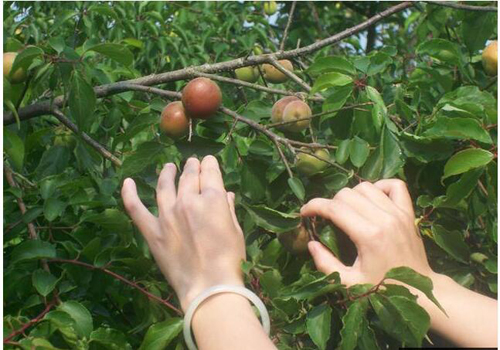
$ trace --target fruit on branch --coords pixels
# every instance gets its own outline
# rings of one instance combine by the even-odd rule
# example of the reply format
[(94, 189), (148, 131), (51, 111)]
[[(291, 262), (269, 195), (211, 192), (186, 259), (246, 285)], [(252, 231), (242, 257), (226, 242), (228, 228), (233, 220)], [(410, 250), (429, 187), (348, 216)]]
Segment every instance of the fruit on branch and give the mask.
[(76, 146), (76, 140), (74, 136), (71, 132), (65, 131), (61, 129), (56, 129), (55, 133), (56, 135), (54, 141), (54, 145), (57, 146), (68, 147), (72, 149)]
[[(323, 170), (328, 166), (327, 162), (320, 160), (329, 160), (330, 156), (329, 152), (325, 149), (318, 149), (314, 152), (309, 152), (314, 154), (316, 157), (309, 154), (303, 153), (299, 153), (297, 156), (296, 168), (298, 172), (302, 174), (307, 176), (311, 176)], [(303, 148), (304, 151), (308, 150), (307, 148)]]
[(259, 72), (257, 67), (253, 67), (251, 66), (249, 67), (244, 67), (236, 69), (235, 72), (237, 79), (245, 81), (250, 83), (254, 83), (258, 80), (259, 76)]
[(482, 54), (482, 62), (484, 69), (488, 75), (494, 76), (497, 75), (498, 50), (498, 48), (497, 41), (493, 41), (492, 43), (487, 46), (484, 50)]
[(257, 44), (254, 47), (253, 51), (254, 55), (259, 55), (263, 54), (263, 50), (261, 46)]
[(269, 16), (273, 15), (277, 10), (277, 5), (276, 1), (266, 1), (268, 2), (264, 2), (264, 12)]
[[(292, 101), (286, 105), (283, 111), (283, 122), (290, 122), (290, 123), (284, 124), (283, 127), (285, 130), (292, 132), (300, 132), (305, 129), (310, 125), (310, 119), (302, 119), (304, 118), (308, 118), (312, 116), (312, 112), (309, 106), (304, 102), (300, 100), (296, 101)], [(297, 121), (295, 122), (292, 123), (292, 121)]]
[[(272, 65), (270, 64), (263, 64), (262, 67), (264, 75), (264, 78), (269, 82), (274, 84), (283, 83), (287, 81), (288, 77)], [(288, 60), (279, 60), (278, 62), (287, 70), (293, 72), (293, 67), (292, 63)]]
[(160, 130), (169, 136), (174, 138), (178, 138), (183, 136), (187, 134), (189, 129), (189, 119), (186, 114), (184, 107), (181, 101), (174, 101), (176, 102), (169, 103), (163, 110), (161, 114), (160, 121)]
[(308, 243), (310, 240), (310, 236), (307, 230), (303, 225), (299, 225), (299, 226), (291, 231), (276, 234), (279, 241), (286, 250), (295, 255), (306, 255), (308, 251)]
[(7, 52), (3, 54), (3, 74), (12, 84), (16, 84), (21, 83), (25, 81), (27, 77), (25, 70), (21, 68), (17, 69), (16, 72), (11, 72), (13, 64), (18, 53), (12, 52)]
[(286, 96), (277, 101), (273, 106), (273, 107), (271, 111), (271, 121), (274, 123), (278, 123), (283, 121), (283, 112), (285, 108), (290, 102), (295, 101), (299, 101), (301, 100), (297, 97), (293, 96)]
[(222, 96), (221, 91), (217, 84), (208, 78), (200, 77), (192, 80), (185, 86), (182, 92), (182, 103), (188, 116), (191, 118), (208, 119), (216, 113), (222, 102)]

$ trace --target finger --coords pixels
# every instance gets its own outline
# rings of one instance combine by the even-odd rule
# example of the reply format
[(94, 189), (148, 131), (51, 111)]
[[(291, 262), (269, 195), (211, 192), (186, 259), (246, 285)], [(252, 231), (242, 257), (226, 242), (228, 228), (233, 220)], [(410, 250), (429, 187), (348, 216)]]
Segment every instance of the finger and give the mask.
[(353, 190), (358, 192), (364, 196), (376, 205), (383, 210), (387, 212), (391, 212), (398, 208), (395, 204), (381, 189), (369, 182), (363, 182), (353, 188)]
[(222, 176), (217, 159), (214, 156), (210, 155), (203, 158), (201, 163), (200, 180), (200, 188), (202, 195), (205, 190), (210, 189), (214, 189), (220, 191), (225, 191)]
[(125, 208), (127, 212), (130, 216), (135, 224), (139, 229), (145, 237), (154, 233), (157, 227), (157, 218), (152, 214), (149, 211), (143, 204), (138, 196), (135, 182), (131, 178), (126, 178), (123, 184), (121, 193)]
[(243, 232), (239, 224), (235, 211), (235, 194), (232, 192), (228, 192), (227, 195), (227, 199), (231, 215), (233, 222), (235, 226), (242, 235), (243, 235)]
[(186, 162), (184, 166), (183, 172), (179, 180), (178, 191), (178, 197), (188, 194), (200, 194), (200, 182), (199, 178), (200, 172), (200, 163), (198, 159), (191, 157)]
[(313, 258), (316, 267), (319, 271), (324, 273), (328, 275), (336, 271), (340, 273), (346, 271), (347, 267), (328, 250), (324, 245), (317, 241), (312, 241), (308, 243), (308, 247), (309, 251)]
[(366, 235), (374, 228), (369, 222), (346, 203), (341, 201), (336, 201), (329, 199), (319, 198), (315, 198), (302, 207), (300, 213), (302, 217), (320, 216), (330, 220), (348, 235), (358, 248), (366, 241), (369, 240), (370, 235)]
[(175, 164), (171, 163), (167, 163), (162, 170), (159, 177), (157, 185), (157, 201), (160, 213), (164, 213), (172, 208), (175, 203), (176, 197), (175, 177), (177, 170)]
[(335, 201), (340, 201), (346, 203), (369, 222), (373, 224), (382, 218), (387, 217), (389, 214), (366, 197), (357, 191), (349, 188), (345, 188), (340, 191), (337, 194), (334, 198)]
[(377, 181), (374, 185), (382, 190), (398, 207), (406, 212), (412, 216), (414, 216), (413, 204), (406, 184), (404, 181), (397, 179), (387, 179), (383, 180)]

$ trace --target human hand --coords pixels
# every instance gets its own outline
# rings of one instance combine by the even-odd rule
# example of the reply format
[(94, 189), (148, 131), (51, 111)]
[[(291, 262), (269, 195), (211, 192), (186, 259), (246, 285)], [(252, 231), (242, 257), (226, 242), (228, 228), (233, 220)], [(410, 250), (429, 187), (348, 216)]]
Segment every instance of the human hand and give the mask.
[(400, 180), (391, 179), (379, 181), (373, 184), (365, 181), (351, 189), (345, 187), (331, 199), (314, 198), (301, 208), (301, 216), (308, 217), (317, 215), (330, 220), (347, 234), (356, 246), (358, 254), (357, 258), (352, 266), (346, 266), (319, 242), (309, 242), (308, 247), (318, 269), (326, 274), (338, 271), (341, 277), (342, 282), (348, 286), (360, 283), (370, 283), (375, 284), (381, 281), (388, 270), (401, 266), (407, 266), (424, 275), (433, 277), (434, 273), (429, 266), (421, 237), (414, 223), (415, 218), (411, 199), (405, 183)]
[(198, 294), (206, 288), (219, 284), (244, 285), (240, 266), (241, 260), (245, 260), (245, 246), (243, 233), (237, 221), (234, 209), (234, 194), (225, 190), (219, 166), (215, 156), (206, 156), (201, 163), (195, 158), (188, 159), (180, 177), (177, 190), (175, 185), (176, 167), (173, 163), (166, 164), (158, 179), (157, 191), (158, 217), (149, 212), (138, 197), (136, 186), (133, 180), (129, 178), (124, 181), (122, 189), (122, 196), (126, 210), (145, 238), (156, 261), (164, 275), (176, 292), (184, 311)]

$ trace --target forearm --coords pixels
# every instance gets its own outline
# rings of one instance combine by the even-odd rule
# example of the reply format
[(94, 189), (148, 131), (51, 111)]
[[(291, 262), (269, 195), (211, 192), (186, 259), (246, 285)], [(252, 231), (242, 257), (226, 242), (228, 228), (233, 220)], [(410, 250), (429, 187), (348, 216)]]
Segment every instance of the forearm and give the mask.
[(431, 317), (431, 328), (437, 333), (459, 346), (480, 347), (482, 346), (497, 347), (497, 329), (498, 325), (497, 312), (497, 300), (482, 295), (469, 290), (445, 275), (435, 274), (432, 279), (434, 286), (433, 293), (448, 315), (448, 317), (423, 295), (418, 296), (419, 304), (424, 307)]
[(257, 349), (267, 350), (276, 349), (274, 345), (265, 333), (248, 300), (244, 297), (236, 294), (228, 293), (214, 295), (202, 303), (194, 314), (192, 322), (192, 327), (199, 350), (209, 350), (238, 349), (244, 350)]

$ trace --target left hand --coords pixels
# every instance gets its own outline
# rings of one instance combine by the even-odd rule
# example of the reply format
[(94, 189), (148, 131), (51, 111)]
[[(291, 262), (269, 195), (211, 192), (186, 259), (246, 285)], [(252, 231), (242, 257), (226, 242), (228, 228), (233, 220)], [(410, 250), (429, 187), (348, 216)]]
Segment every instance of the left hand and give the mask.
[(234, 208), (234, 194), (226, 192), (217, 160), (212, 156), (206, 156), (201, 163), (195, 158), (189, 158), (180, 177), (177, 190), (175, 185), (176, 167), (173, 163), (166, 164), (159, 177), (157, 188), (158, 217), (151, 214), (138, 197), (136, 186), (132, 179), (125, 179), (122, 189), (122, 197), (127, 211), (144, 236), (159, 267), (176, 292), (184, 312), (195, 297), (205, 289), (218, 284), (243, 285), (243, 281), (240, 264), (245, 258), (245, 245), (243, 233), (237, 221)]

